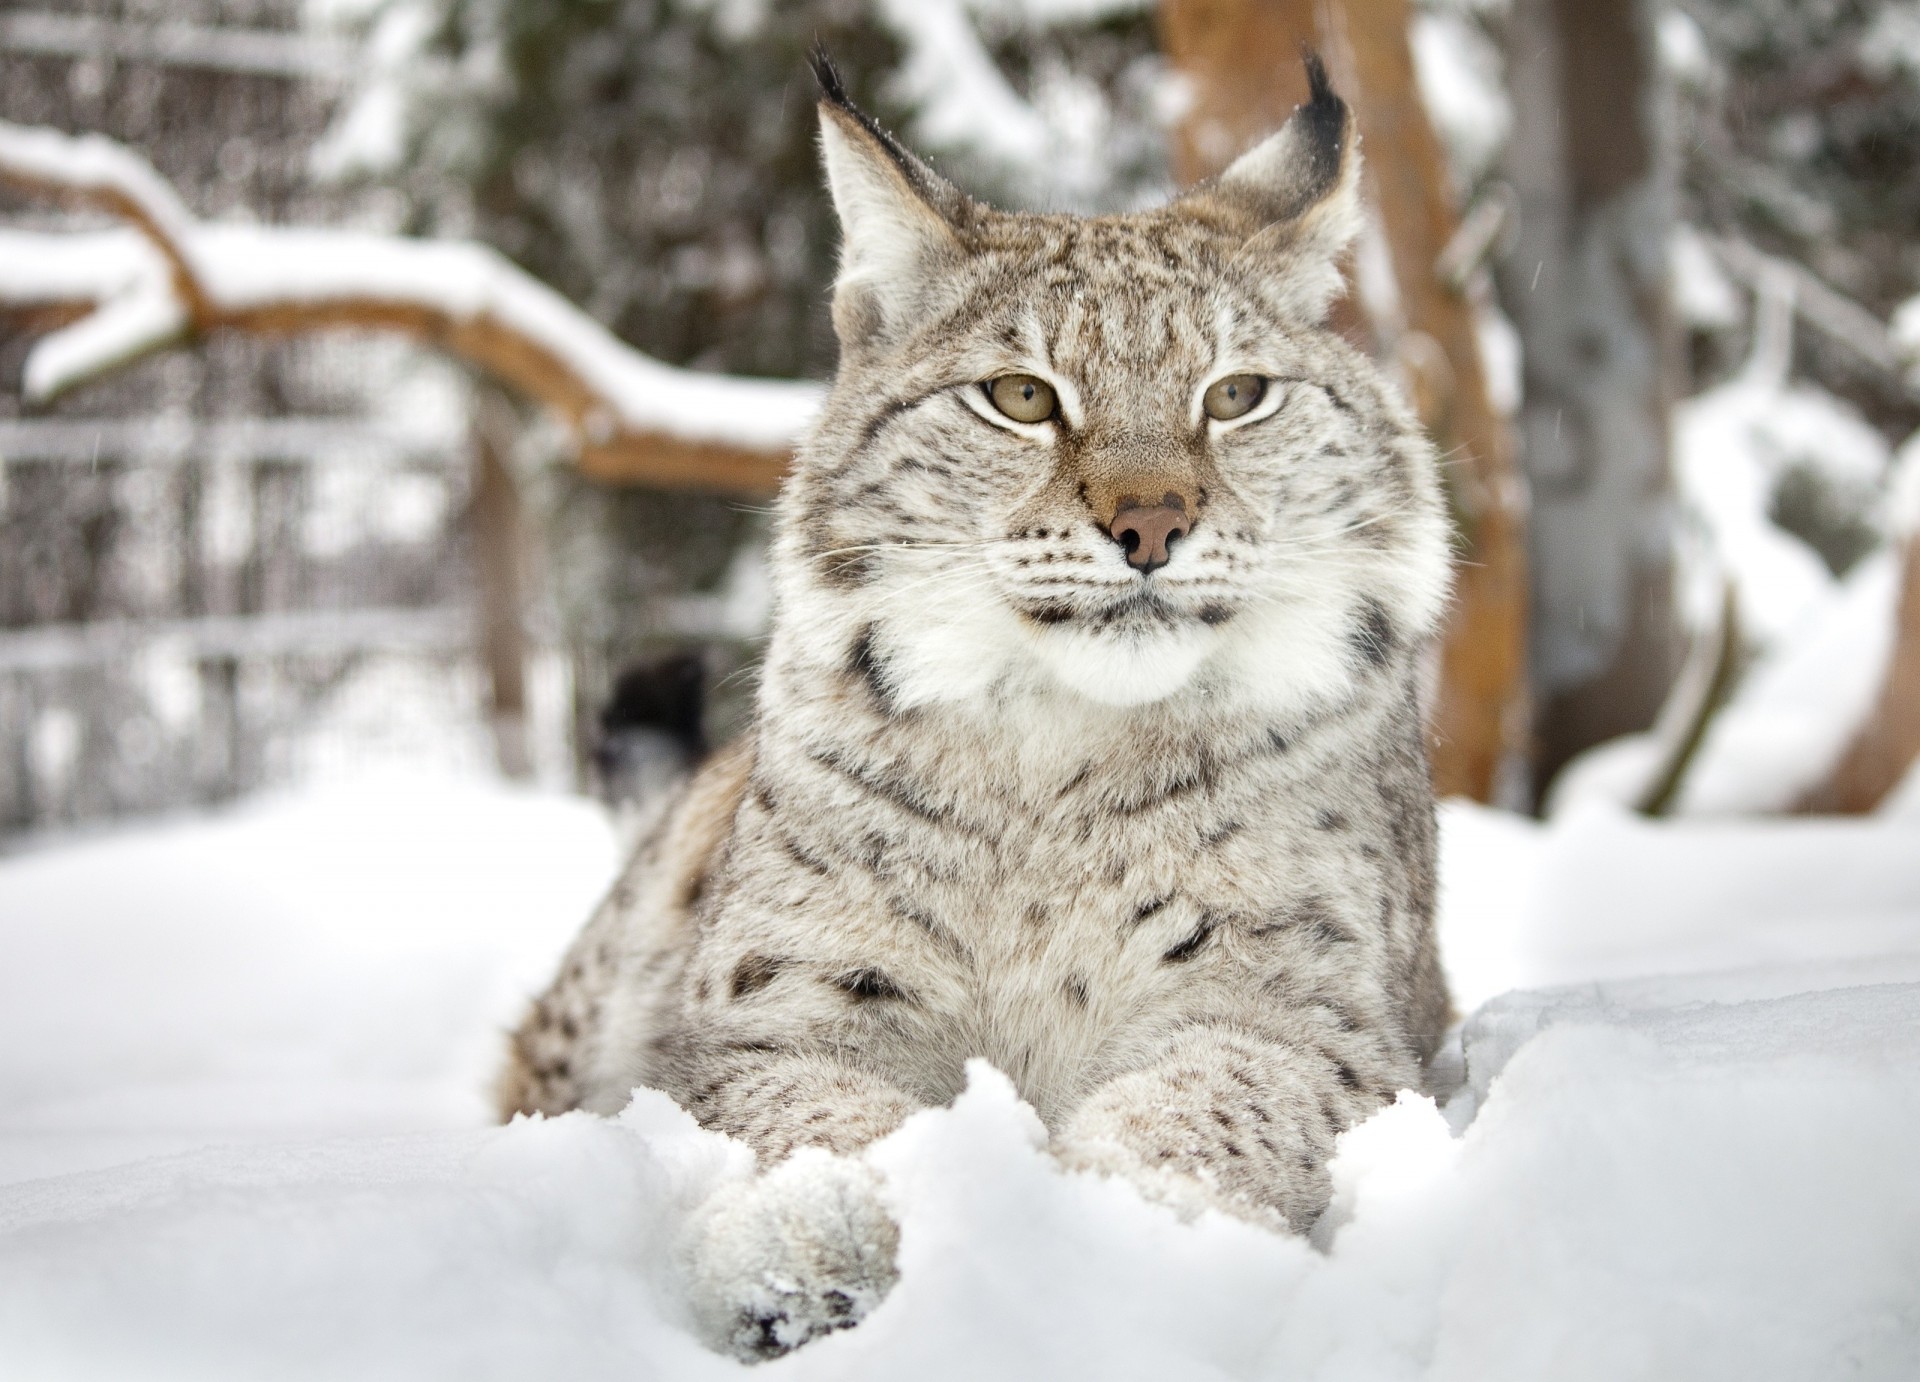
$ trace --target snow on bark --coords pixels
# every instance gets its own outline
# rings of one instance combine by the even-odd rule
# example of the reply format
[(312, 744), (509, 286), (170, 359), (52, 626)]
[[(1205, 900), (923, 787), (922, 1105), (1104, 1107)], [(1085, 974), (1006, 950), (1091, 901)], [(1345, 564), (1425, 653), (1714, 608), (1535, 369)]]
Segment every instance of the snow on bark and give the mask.
[(342, 326), (396, 330), (425, 339), (493, 373), (564, 414), (582, 441), (583, 468), (602, 475), (749, 492), (768, 492), (819, 407), (821, 388), (806, 382), (716, 376), (672, 367), (633, 350), (552, 289), (482, 244), (415, 240), (346, 230), (203, 224), (194, 220), (162, 179), (136, 153), (105, 139), (0, 124), (0, 180), (119, 216), (139, 231), (64, 235), (9, 231), (0, 243), (0, 301), (22, 305), (87, 304), (95, 311), (39, 341), (25, 366), (28, 397), (42, 402), (193, 331), (227, 328), (274, 334)]

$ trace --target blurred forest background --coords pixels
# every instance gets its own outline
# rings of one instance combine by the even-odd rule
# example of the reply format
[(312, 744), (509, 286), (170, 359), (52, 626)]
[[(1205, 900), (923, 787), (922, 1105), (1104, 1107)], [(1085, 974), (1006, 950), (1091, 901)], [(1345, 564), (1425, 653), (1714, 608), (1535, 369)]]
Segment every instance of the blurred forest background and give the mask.
[[(808, 46), (824, 41), (859, 99), (970, 191), (1002, 206), (1099, 212), (1141, 206), (1217, 169), (1303, 97), (1299, 46), (1316, 45), (1359, 112), (1374, 211), (1337, 324), (1396, 373), (1444, 450), (1461, 539), (1460, 602), (1436, 676), (1435, 763), (1441, 787), (1528, 811), (1599, 798), (1649, 812), (1868, 811), (1899, 787), (1920, 737), (1920, 151), (1920, 4), (1909, 0), (327, 0), (19, 0), (0, 8), (0, 838), (194, 805), (396, 758), (583, 781), (612, 682), (633, 660), (691, 644), (704, 648), (720, 734), (741, 723), (765, 613), (765, 510), (807, 393), (751, 380), (825, 380), (835, 362), (826, 304), (837, 239), (816, 169)], [(732, 380), (704, 394), (646, 359)], [(412, 259), (381, 257), (400, 238), (429, 244)]]

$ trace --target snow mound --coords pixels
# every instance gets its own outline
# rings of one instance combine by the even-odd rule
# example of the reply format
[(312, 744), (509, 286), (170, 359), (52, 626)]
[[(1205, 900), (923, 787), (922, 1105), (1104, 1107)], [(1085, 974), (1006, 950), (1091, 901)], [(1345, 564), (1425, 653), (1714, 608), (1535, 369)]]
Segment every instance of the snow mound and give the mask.
[[(1445, 1107), (1412, 1092), (1340, 1141), (1334, 1206), (1310, 1238), (1283, 1237), (1209, 1212), (1187, 1221), (1121, 1183), (1060, 1169), (1009, 1082), (980, 1063), (954, 1105), (918, 1115), (864, 1158), (899, 1229), (898, 1282), (857, 1329), (832, 1333), (767, 1367), (790, 1378), (1398, 1379), (1912, 1378), (1920, 1367), (1920, 889), (1916, 821), (1650, 824), (1587, 811), (1547, 826), (1451, 805), (1443, 823), (1448, 958), (1461, 1002), (1480, 1007), (1463, 1032), (1467, 1080)], [(709, 1206), (753, 1203), (748, 1154), (648, 1091), (612, 1120), (579, 1115), (487, 1127), (480, 1088), (520, 994), (537, 984), (613, 863), (606, 827), (581, 803), (481, 786), (392, 780), (0, 859), (0, 1173), (0, 1372), (13, 1379), (719, 1378), (743, 1367), (703, 1347), (686, 1284), (684, 1246)]]

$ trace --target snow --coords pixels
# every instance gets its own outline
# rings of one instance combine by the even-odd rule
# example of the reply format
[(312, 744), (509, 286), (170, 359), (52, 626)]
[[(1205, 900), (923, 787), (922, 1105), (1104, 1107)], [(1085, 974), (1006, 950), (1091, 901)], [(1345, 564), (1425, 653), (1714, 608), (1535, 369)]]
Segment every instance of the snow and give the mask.
[[(1682, 544), (1681, 604), (1708, 653), (1727, 590), (1736, 600), (1741, 659), (1733, 693), (1712, 719), (1671, 805), (1681, 815), (1725, 815), (1785, 810), (1825, 779), (1877, 699), (1893, 649), (1899, 594), (1899, 554), (1896, 543), (1884, 544), (1837, 578), (1810, 544), (1775, 522), (1774, 502), (1788, 479), (1815, 486), (1823, 507), (1856, 520), (1864, 532), (1898, 540), (1920, 513), (1920, 437), (1890, 457), (1886, 441), (1852, 406), (1817, 387), (1789, 380), (1796, 284), (1780, 266), (1761, 265), (1752, 356), (1732, 379), (1675, 406), (1673, 435), (1676, 481), (1693, 540)], [(1553, 785), (1550, 806), (1555, 814), (1597, 802), (1636, 803), (1668, 764), (1680, 726), (1663, 718), (1655, 732), (1626, 736), (1590, 750), (1566, 768)], [(1674, 239), (1675, 287), (1690, 319), (1709, 326), (1722, 313), (1725, 284), (1710, 250), (1689, 230)]]
[(1900, 75), (1920, 76), (1920, 5), (1911, 0), (1896, 0), (1879, 8), (1858, 43), (1859, 61), (1868, 72), (1883, 78)]
[(1877, 490), (1888, 467), (1887, 447), (1876, 431), (1845, 404), (1811, 385), (1790, 385), (1751, 371), (1676, 406), (1674, 428), (1676, 473), (1683, 499), (1705, 526), (1721, 569), (1735, 580), (1744, 630), (1763, 647), (1775, 643), (1810, 610), (1833, 598), (1837, 583), (1818, 554), (1799, 538), (1775, 525), (1770, 510), (1780, 479), (1793, 467), (1811, 467), (1826, 486), (1839, 492)]
[(1689, 328), (1712, 331), (1734, 328), (1745, 320), (1745, 305), (1741, 294), (1697, 228), (1684, 222), (1676, 225), (1669, 241), (1669, 273), (1674, 313)]
[(219, 225), (203, 227), (195, 235), (195, 260), (216, 268), (206, 279), (209, 296), (221, 307), (234, 311), (276, 301), (321, 302), (368, 298), (397, 303), (416, 303), (461, 321), (492, 317), (567, 362), (628, 428), (767, 449), (791, 446), (811, 423), (823, 391), (815, 383), (723, 377), (670, 367), (637, 353), (549, 287), (530, 277), (490, 248), (479, 244), (417, 241), (357, 232)]
[(28, 399), (44, 400), (52, 397), (73, 381), (103, 373), (183, 337), (190, 324), (189, 313), (162, 281), (148, 281), (132, 292), (107, 302), (86, 317), (43, 338), (31, 352), (23, 371), (23, 392)]
[[(1903, 302), (1890, 320), (1889, 333), (1895, 349), (1908, 365), (1907, 382), (1910, 390), (1920, 392), (1920, 294)], [(1920, 29), (1920, 13), (1916, 14), (1916, 27)]]
[[(817, 412), (823, 389), (809, 382), (717, 376), (668, 366), (633, 350), (572, 303), (485, 245), (417, 240), (355, 231), (196, 223), (146, 161), (113, 141), (0, 123), (0, 165), (48, 185), (114, 196), (158, 226), (213, 309), (230, 313), (277, 304), (376, 302), (441, 314), (457, 325), (497, 322), (564, 363), (609, 412), (588, 420), (589, 431), (624, 427), (761, 450), (794, 446)], [(125, 231), (111, 237), (9, 232), (0, 249), (0, 298), (31, 302), (90, 299), (103, 304), (95, 313), (40, 339), (25, 367), (27, 396), (42, 400), (184, 331), (188, 315), (162, 255), (130, 245)], [(50, 269), (75, 292), (51, 300), (42, 281)]]
[[(891, 79), (893, 98), (913, 109), (908, 142), (930, 155), (956, 157), (1026, 207), (1110, 211), (1114, 200), (1143, 196), (1158, 202), (1168, 189), (1156, 186), (1127, 187), (1126, 162), (1137, 139), (1096, 82), (1054, 60), (1041, 60), (1031, 77), (1031, 99), (1021, 96), (998, 67), (981, 36), (979, 20), (1005, 29), (1094, 22), (1144, 7), (1139, 0), (880, 0), (875, 13), (901, 43), (902, 59)], [(1148, 87), (1149, 104), (1170, 110), (1178, 97), (1162, 64), (1154, 62), (1134, 74)]]
[[(868, 1155), (901, 1228), (900, 1285), (863, 1325), (768, 1366), (794, 1378), (1512, 1379), (1907, 1377), (1920, 1361), (1920, 877), (1920, 819), (1656, 823), (1596, 810), (1547, 824), (1453, 803), (1444, 810), (1444, 946), (1465, 1025), (1465, 1085), (1445, 1107), (1414, 1093), (1342, 1139), (1335, 1205), (1309, 1242), (1208, 1215), (1189, 1223), (1117, 1183), (1059, 1172), (1006, 1080), (980, 1064), (954, 1106), (921, 1115)], [(699, 1130), (663, 1096), (643, 1092), (618, 1119), (571, 1116), (489, 1128), (483, 1092), (501, 1035), (613, 870), (610, 831), (584, 802), (468, 780), (389, 775), (91, 839), (50, 842), (0, 862), (0, 1349), (9, 1379), (722, 1377), (740, 1370), (696, 1342), (678, 1246), (702, 1203), (746, 1174), (744, 1149)]]
[(148, 239), (130, 228), (55, 234), (0, 227), (0, 300), (25, 306), (111, 298), (165, 274), (165, 262)]
[(1415, 14), (1408, 33), (1422, 101), (1447, 150), (1449, 166), (1459, 187), (1469, 188), (1492, 167), (1506, 144), (1512, 121), (1511, 105), (1504, 90), (1500, 53), (1465, 14), (1427, 11)]
[(1706, 38), (1699, 25), (1690, 15), (1679, 9), (1667, 9), (1660, 13), (1657, 23), (1657, 45), (1661, 66), (1682, 86), (1701, 88), (1709, 87), (1716, 76), (1713, 56)]
[(1825, 779), (1874, 705), (1892, 656), (1899, 585), (1897, 553), (1884, 549), (1862, 560), (1831, 596), (1804, 613), (1773, 654), (1762, 659), (1748, 672), (1736, 696), (1715, 716), (1679, 794), (1676, 809), (1688, 814), (1729, 814), (1786, 809)]

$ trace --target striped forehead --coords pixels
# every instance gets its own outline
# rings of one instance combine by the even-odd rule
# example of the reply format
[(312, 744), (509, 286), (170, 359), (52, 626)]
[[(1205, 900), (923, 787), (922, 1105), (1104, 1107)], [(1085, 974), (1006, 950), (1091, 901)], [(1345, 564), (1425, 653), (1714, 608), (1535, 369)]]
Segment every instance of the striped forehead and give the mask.
[(1164, 217), (1141, 216), (1094, 219), (1039, 218), (1045, 229), (1026, 240), (1020, 277), (1029, 281), (1029, 290), (1022, 293), (1030, 334), (1039, 336), (1050, 364), (1093, 382), (1094, 377), (1140, 377), (1189, 373), (1213, 354), (1218, 338), (1216, 284), (1222, 258), (1217, 245), (1190, 226)]

